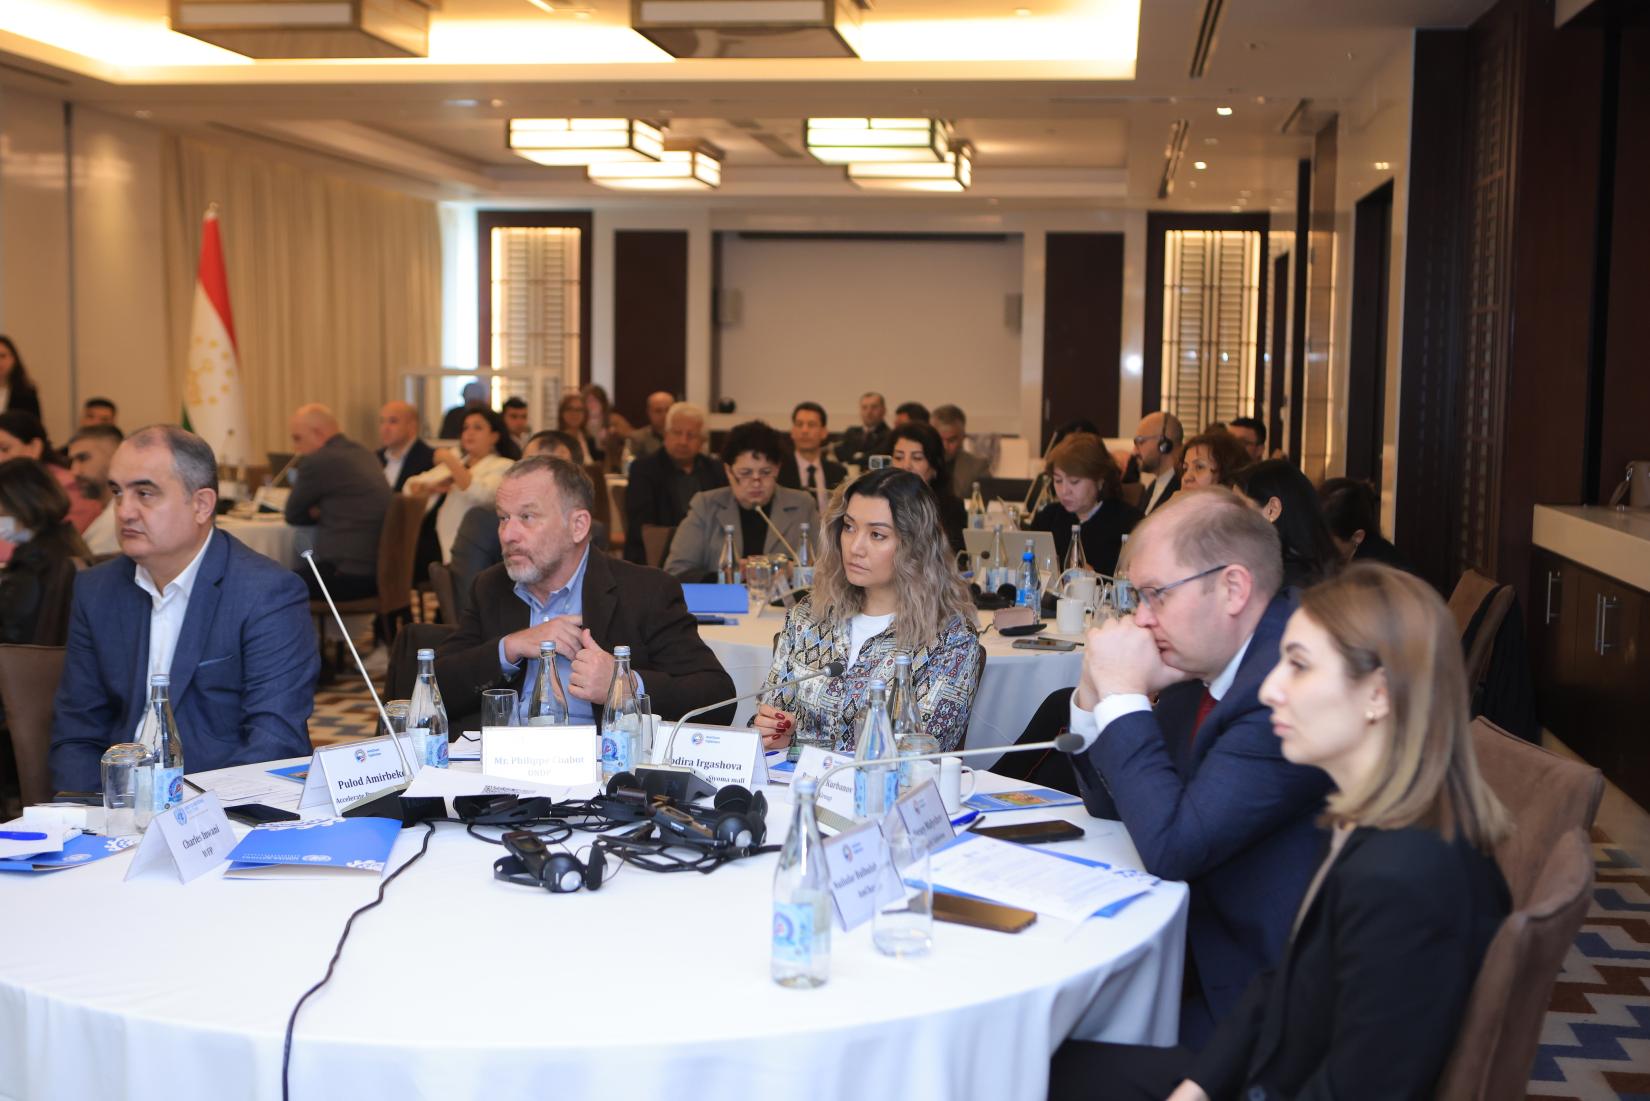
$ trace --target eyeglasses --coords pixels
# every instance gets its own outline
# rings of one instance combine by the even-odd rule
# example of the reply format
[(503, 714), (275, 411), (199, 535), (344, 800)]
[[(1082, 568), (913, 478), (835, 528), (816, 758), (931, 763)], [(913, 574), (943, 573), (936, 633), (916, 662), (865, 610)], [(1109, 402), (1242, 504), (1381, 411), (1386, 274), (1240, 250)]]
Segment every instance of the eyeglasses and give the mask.
[(1152, 587), (1148, 586), (1133, 586), (1134, 590), (1145, 605), (1155, 613), (1159, 612), (1163, 606), (1167, 594), (1183, 585), (1209, 576), (1225, 569), (1232, 565), (1228, 563), (1215, 566), (1163, 586)]

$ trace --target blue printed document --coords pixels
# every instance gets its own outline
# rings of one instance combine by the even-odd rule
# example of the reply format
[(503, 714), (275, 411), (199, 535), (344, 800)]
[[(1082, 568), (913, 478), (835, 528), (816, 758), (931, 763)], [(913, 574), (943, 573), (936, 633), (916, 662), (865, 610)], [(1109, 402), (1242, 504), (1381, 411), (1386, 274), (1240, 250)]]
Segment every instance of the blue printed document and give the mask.
[(1073, 858), (966, 832), (931, 855), (931, 878), (935, 890), (988, 900), (1079, 923), (1091, 916), (1112, 916), (1158, 883), (1157, 878), (1132, 869), (1116, 868), (1097, 861)]
[(747, 590), (743, 585), (690, 583), (682, 586), (687, 607), (693, 614), (724, 614), (745, 615), (749, 610), (749, 600)]
[(101, 860), (134, 847), (142, 839), (138, 836), (113, 838), (82, 834), (65, 842), (61, 850), (20, 858), (0, 861), (0, 872), (15, 872), (32, 873), (60, 871)]
[(993, 793), (974, 793), (963, 800), (964, 806), (984, 812), (994, 812), (1048, 808), (1077, 804), (1081, 802), (1080, 797), (1048, 788), (1027, 788)]
[(367, 817), (322, 819), (265, 824), (255, 827), (228, 856), (230, 864), (224, 878), (308, 878), (344, 875), (375, 875), (383, 872), (402, 824), (395, 820)]

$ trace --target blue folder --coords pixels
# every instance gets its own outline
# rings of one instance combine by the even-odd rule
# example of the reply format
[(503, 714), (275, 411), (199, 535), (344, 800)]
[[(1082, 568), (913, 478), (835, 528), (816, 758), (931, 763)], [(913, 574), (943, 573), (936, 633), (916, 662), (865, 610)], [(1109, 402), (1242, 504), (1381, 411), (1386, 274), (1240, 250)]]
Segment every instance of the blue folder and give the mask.
[(689, 612), (696, 614), (729, 614), (744, 615), (749, 611), (747, 590), (743, 585), (721, 584), (683, 584), (683, 590)]

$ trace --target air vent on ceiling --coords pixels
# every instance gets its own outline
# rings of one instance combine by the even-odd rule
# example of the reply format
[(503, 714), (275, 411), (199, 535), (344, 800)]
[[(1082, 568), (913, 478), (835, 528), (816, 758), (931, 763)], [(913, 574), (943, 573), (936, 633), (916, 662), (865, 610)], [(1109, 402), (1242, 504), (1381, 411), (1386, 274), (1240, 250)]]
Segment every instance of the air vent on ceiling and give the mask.
[(1196, 79), (1204, 76), (1215, 46), (1219, 25), (1224, 9), (1224, 0), (1205, 0), (1192, 55), (1189, 73), (1191, 78)]
[(1187, 144), (1189, 129), (1189, 120), (1177, 119), (1172, 123), (1168, 141), (1165, 148), (1165, 162), (1157, 193), (1158, 199), (1168, 199), (1172, 193), (1175, 177)]
[(868, 0), (632, 0), (632, 28), (676, 58), (785, 58), (858, 57), (851, 41), (856, 38), (863, 11), (869, 8)]
[(428, 52), (429, 11), (440, 7), (440, 0), (170, 0), (170, 29), (253, 58), (282, 59), (425, 57)]

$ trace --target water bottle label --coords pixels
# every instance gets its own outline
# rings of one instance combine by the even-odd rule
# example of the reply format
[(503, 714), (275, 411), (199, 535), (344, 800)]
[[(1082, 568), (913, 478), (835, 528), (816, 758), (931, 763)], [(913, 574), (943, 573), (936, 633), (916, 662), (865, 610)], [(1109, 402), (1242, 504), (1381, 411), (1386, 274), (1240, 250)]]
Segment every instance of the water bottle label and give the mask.
[(800, 966), (811, 966), (814, 940), (813, 926), (815, 907), (810, 904), (783, 903), (776, 902), (774, 906), (772, 954), (775, 961)]
[[(874, 791), (873, 784), (877, 782), (867, 769), (855, 770), (855, 818), (865, 818), (869, 816), (870, 798)], [(883, 787), (882, 809), (885, 814), (897, 800), (899, 787), (899, 770), (894, 768), (890, 768), (880, 774)]]
[(179, 768), (166, 769), (155, 766), (152, 770), (152, 784), (151, 791), (153, 812), (158, 814), (174, 806), (184, 803), (183, 770)]
[(449, 744), (445, 735), (431, 734), (426, 736), (426, 764), (438, 768), (447, 768), (449, 764)]
[(631, 740), (624, 731), (615, 730), (603, 733), (601, 741), (601, 769), (604, 776), (634, 770), (630, 752)]

